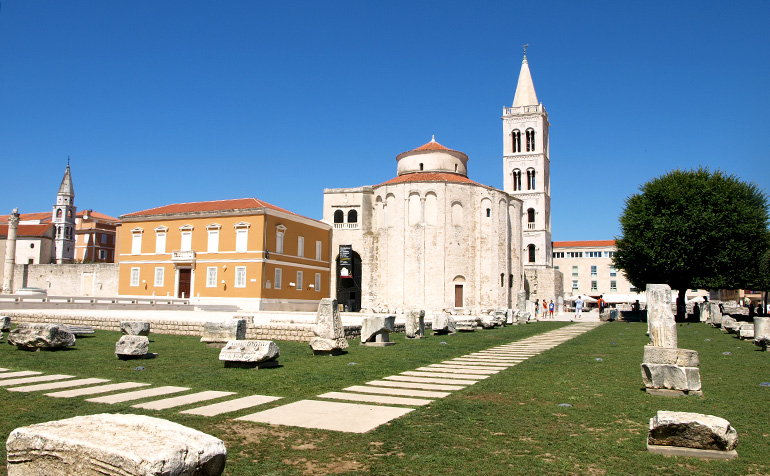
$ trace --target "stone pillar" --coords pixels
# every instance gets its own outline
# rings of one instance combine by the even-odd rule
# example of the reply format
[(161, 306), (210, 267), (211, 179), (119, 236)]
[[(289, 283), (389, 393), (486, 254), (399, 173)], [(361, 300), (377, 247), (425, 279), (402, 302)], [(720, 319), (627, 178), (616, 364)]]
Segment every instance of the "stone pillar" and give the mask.
[(517, 306), (518, 310), (523, 312), (527, 309), (525, 309), (526, 301), (526, 291), (522, 290), (521, 289), (518, 293), (517, 298)]
[(763, 350), (767, 351), (770, 347), (770, 317), (754, 317), (754, 341), (755, 345), (762, 347)]
[(648, 321), (648, 330), (651, 341), (651, 345), (658, 347), (669, 348), (677, 348), (677, 338), (676, 325), (673, 313), (671, 309), (671, 290), (669, 286), (664, 284), (648, 284), (646, 289)]
[(13, 292), (13, 284), (15, 260), (15, 255), (18, 225), (20, 216), (17, 208), (15, 208), (9, 218), (8, 233), (6, 243), (5, 260), (3, 278), (2, 293), (9, 294)]
[(564, 311), (564, 300), (563, 296), (559, 296), (557, 299), (557, 304), (558, 302), (557, 308), (559, 313), (563, 313)]

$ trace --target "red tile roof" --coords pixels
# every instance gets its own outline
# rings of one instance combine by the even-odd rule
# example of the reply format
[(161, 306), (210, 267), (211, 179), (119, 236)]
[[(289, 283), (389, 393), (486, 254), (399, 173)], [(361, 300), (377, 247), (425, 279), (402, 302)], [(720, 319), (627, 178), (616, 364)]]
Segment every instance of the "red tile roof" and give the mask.
[(222, 211), (250, 210), (260, 208), (266, 208), (287, 213), (298, 216), (301, 216), (294, 213), (260, 200), (253, 198), (238, 199), (211, 201), (196, 202), (173, 204), (127, 214), (121, 216), (121, 219), (126, 218), (146, 216), (163, 215), (184, 214), (188, 213)]
[(591, 247), (614, 246), (616, 244), (615, 240), (593, 240), (591, 241), (556, 241), (552, 242), (553, 248), (582, 247)]
[[(26, 213), (20, 214), (20, 221), (39, 221), (42, 223), (50, 223), (52, 218), (52, 212), (36, 212), (34, 213)], [(10, 217), (10, 215), (0, 215), (0, 223), (7, 224)]]
[(425, 182), (441, 182), (466, 183), (477, 185), (481, 185), (476, 182), (466, 177), (467, 176), (446, 172), (418, 172), (416, 173), (403, 174), (380, 184), (377, 186), (402, 183)]
[[(18, 225), (17, 232), (17, 237), (44, 237), (48, 231), (53, 226), (50, 224), (33, 224), (29, 225)], [(0, 224), (0, 237), (7, 238), (9, 225), (5, 224)]]
[(467, 156), (463, 152), (448, 148), (437, 142), (434, 139), (429, 142), (421, 146), (411, 150), (398, 154), (396, 158), (397, 161), (401, 159), (401, 158), (414, 152), (427, 151), (444, 151), (454, 153), (453, 155), (458, 154), (465, 158), (467, 161)]
[[(116, 222), (121, 221), (117, 218), (112, 217), (92, 210), (88, 210), (89, 216), (90, 217), (102, 220)], [(86, 210), (84, 210), (77, 213), (76, 216), (82, 219)]]

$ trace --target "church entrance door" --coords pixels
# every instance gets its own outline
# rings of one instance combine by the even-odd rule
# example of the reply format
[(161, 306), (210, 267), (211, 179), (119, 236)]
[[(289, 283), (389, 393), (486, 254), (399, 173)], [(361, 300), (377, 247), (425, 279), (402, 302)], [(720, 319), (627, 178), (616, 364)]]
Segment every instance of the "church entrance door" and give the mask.
[(178, 298), (190, 298), (191, 282), (191, 274), (192, 270), (189, 268), (181, 268), (178, 270), (179, 274), (179, 283), (177, 295)]
[(463, 285), (459, 284), (455, 284), (455, 308), (460, 308), (464, 307), (463, 300), (464, 302), (463, 289)]
[(345, 312), (359, 312), (361, 308), (361, 282), (362, 262), (360, 256), (356, 251), (351, 251), (352, 270), (342, 273), (339, 255), (336, 259), (336, 288), (337, 290), (336, 297), (338, 304), (342, 304)]

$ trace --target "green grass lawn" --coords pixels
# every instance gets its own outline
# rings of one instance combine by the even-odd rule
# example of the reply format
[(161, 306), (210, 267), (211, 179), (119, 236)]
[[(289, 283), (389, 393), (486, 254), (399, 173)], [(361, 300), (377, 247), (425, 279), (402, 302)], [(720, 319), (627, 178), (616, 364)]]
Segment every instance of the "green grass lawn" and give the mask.
[[(640, 368), (646, 328), (644, 323), (609, 323), (487, 379), (362, 435), (233, 421), (235, 417), (347, 387), (552, 330), (566, 324), (551, 322), (406, 341), (403, 334), (391, 335), (398, 345), (382, 348), (361, 347), (354, 340), (347, 354), (333, 357), (313, 356), (307, 343), (279, 342), (281, 367), (273, 369), (227, 369), (217, 360), (219, 349), (208, 348), (195, 337), (151, 335), (150, 351), (159, 354), (157, 359), (126, 361), (114, 359), (114, 345), (121, 334), (99, 330), (93, 337), (80, 338), (73, 350), (27, 353), (4, 343), (0, 347), (0, 367), (147, 383), (190, 387), (192, 391), (219, 390), (284, 397), (269, 404), (213, 418), (179, 414), (181, 410), (221, 400), (162, 411), (129, 408), (138, 401), (112, 405), (85, 402), (85, 398), (59, 399), (42, 396), (42, 392), (18, 393), (0, 389), (0, 431), (4, 439), (15, 427), (93, 413), (137, 413), (168, 419), (223, 439), (228, 451), (227, 475), (360, 474), (608, 474), (678, 474), (751, 475), (770, 474), (770, 429), (766, 412), (770, 403), (770, 388), (759, 385), (770, 380), (770, 354), (757, 351), (750, 341), (740, 341), (706, 325), (680, 325), (678, 346), (699, 351), (704, 397), (671, 398), (650, 396), (644, 392)], [(739, 433), (738, 458), (731, 461), (704, 460), (649, 454), (645, 447), (648, 423), (657, 410), (689, 411), (716, 415), (728, 419)]]

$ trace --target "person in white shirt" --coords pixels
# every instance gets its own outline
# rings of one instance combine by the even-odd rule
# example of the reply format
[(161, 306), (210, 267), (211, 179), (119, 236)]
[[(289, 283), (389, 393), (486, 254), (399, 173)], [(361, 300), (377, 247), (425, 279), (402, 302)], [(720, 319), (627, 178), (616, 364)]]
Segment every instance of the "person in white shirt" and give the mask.
[(575, 318), (577, 319), (581, 319), (582, 314), (582, 310), (584, 302), (581, 297), (580, 294), (575, 302)]

